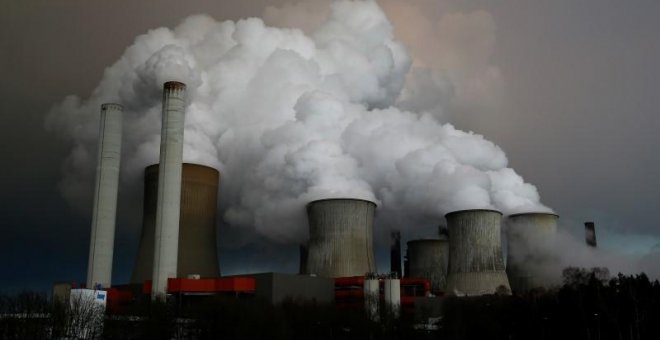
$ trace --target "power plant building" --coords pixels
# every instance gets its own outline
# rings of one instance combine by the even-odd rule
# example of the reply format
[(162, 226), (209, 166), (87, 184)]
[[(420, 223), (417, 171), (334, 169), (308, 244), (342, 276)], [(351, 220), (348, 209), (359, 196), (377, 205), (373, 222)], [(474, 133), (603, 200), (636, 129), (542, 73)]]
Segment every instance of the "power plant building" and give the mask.
[(122, 137), (123, 107), (118, 104), (102, 104), (101, 109), (95, 188), (93, 203), (93, 208), (87, 278), (87, 287), (110, 287), (111, 282), (117, 203)]
[(433, 293), (437, 294), (445, 291), (446, 287), (447, 273), (449, 257), (449, 243), (446, 237), (438, 239), (430, 239), (412, 240), (407, 242), (407, 250), (406, 255), (408, 267), (408, 276), (415, 278), (425, 278), (429, 280), (431, 284), (431, 289)]
[[(220, 277), (217, 253), (216, 234), (216, 213), (218, 198), (219, 180), (220, 176), (218, 171), (210, 167), (194, 164), (184, 163), (182, 168), (180, 213), (177, 266), (177, 272), (176, 277), (184, 278), (190, 275), (199, 275), (204, 278)], [(143, 224), (138, 254), (131, 280), (132, 283), (142, 283), (146, 280), (150, 280), (153, 269), (154, 241), (158, 186), (159, 165), (155, 164), (145, 168), (144, 189), (144, 209)]]
[(338, 277), (361, 276), (376, 270), (373, 247), (373, 223), (376, 204), (367, 200), (344, 198), (316, 200), (307, 204), (307, 210), (310, 232), (307, 256), (306, 274), (313, 274), (323, 277)]
[(451, 294), (472, 296), (488, 294), (499, 292), (510, 292), (510, 286), (505, 270), (501, 245), (501, 212), (493, 210), (476, 209), (474, 210), (464, 210), (452, 212), (445, 215), (448, 223), (449, 239), (449, 261), (447, 281), (447, 292)]
[(538, 251), (538, 247), (552, 240), (555, 236), (557, 232), (557, 223), (559, 216), (553, 213), (539, 212), (515, 214), (508, 216), (507, 221), (507, 272), (512, 290), (518, 293), (522, 293), (534, 288), (543, 287), (547, 286), (550, 281), (537, 271), (540, 264), (547, 264), (554, 259), (549, 258)]
[(236, 277), (254, 278), (256, 282), (256, 286), (255, 297), (271, 302), (273, 304), (279, 304), (288, 300), (297, 301), (314, 301), (320, 304), (330, 304), (334, 302), (334, 298), (335, 284), (333, 278), (316, 277), (305, 275), (301, 275), (282, 273), (260, 273), (248, 274), (237, 276), (230, 276), (227, 278)]

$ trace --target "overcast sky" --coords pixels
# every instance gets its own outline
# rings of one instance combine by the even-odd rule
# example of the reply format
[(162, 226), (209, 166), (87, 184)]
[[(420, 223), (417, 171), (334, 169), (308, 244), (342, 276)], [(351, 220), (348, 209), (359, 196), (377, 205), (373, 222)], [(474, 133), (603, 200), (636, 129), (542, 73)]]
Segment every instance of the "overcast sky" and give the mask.
[[(445, 118), (463, 130), (472, 130), (501, 146), (508, 156), (510, 166), (539, 189), (543, 202), (561, 215), (561, 227), (581, 236), (583, 221), (595, 220), (600, 247), (640, 257), (660, 245), (660, 226), (656, 220), (660, 191), (660, 95), (660, 2), (652, 0), (627, 2), (612, 0), (573, 1), (569, 0), (547, 1), (421, 1), (412, 1), (424, 15), (431, 35), (437, 29), (440, 37), (446, 24), (460, 36), (473, 26), (460, 24), (461, 18), (477, 18), (483, 24), (475, 34), (465, 36), (483, 39), (485, 45), (458, 56), (477, 59), (496, 72), (496, 81), (485, 84), (479, 105), (459, 102)], [(266, 5), (278, 7), (279, 1), (24, 1), (0, 0), (0, 110), (3, 119), (0, 149), (3, 159), (0, 174), (0, 290), (48, 289), (54, 281), (84, 280), (87, 262), (90, 215), (74, 211), (57, 190), (63, 158), (69, 153), (69, 145), (44, 130), (44, 118), (49, 109), (71, 93), (87, 98), (102, 77), (104, 69), (116, 61), (139, 34), (160, 26), (173, 27), (190, 14), (205, 13), (221, 21), (263, 15)], [(296, 247), (259, 247), (254, 243), (239, 249), (222, 248), (220, 262), (223, 273), (236, 273), (257, 270), (296, 270), (298, 260)], [(434, 67), (433, 60), (453, 51), (442, 46), (426, 49), (409, 30), (414, 24), (410, 12), (386, 2), (384, 7), (393, 20), (395, 33), (419, 58), (414, 61)], [(114, 281), (127, 282), (135, 255), (141, 222), (120, 218), (115, 255)], [(452, 26), (447, 14), (460, 22)]]

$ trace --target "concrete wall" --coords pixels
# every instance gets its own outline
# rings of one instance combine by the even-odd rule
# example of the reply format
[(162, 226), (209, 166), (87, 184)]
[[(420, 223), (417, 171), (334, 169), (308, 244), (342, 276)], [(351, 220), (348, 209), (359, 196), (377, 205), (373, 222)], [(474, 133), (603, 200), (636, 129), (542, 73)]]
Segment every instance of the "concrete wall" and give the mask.
[(510, 215), (506, 220), (507, 228), (507, 274), (513, 291), (517, 293), (523, 293), (533, 288), (542, 287), (546, 287), (552, 281), (539, 271), (537, 266), (541, 264), (548, 264), (552, 259), (538, 253), (537, 248), (545, 242), (549, 242), (557, 234), (557, 225), (558, 215), (550, 213), (532, 212), (534, 213), (527, 213)]
[(373, 248), (373, 222), (376, 204), (370, 201), (355, 199), (328, 199), (310, 202), (307, 206), (307, 210), (310, 230), (310, 239), (308, 245), (307, 274), (314, 274), (325, 277), (337, 277), (360, 276), (370, 272), (376, 272)]
[[(179, 244), (177, 272), (177, 277), (185, 277), (190, 274), (199, 274), (203, 277), (220, 277), (217, 252), (216, 233), (216, 216), (220, 173), (212, 168), (200, 165), (184, 163), (182, 169), (182, 180), (179, 232)], [(153, 267), (154, 241), (159, 166), (155, 164), (145, 168), (143, 226), (138, 253), (131, 281), (133, 283), (140, 283), (151, 278)]]
[(92, 218), (87, 280), (87, 287), (92, 288), (98, 285), (102, 287), (111, 287), (111, 282), (117, 203), (122, 137), (123, 107), (118, 104), (103, 104), (101, 110), (95, 187)]
[(427, 278), (431, 284), (431, 290), (435, 293), (444, 292), (446, 288), (446, 284), (449, 255), (449, 245), (447, 239), (426, 239), (424, 240), (414, 240), (407, 242), (407, 249), (408, 269), (410, 277), (416, 277)]
[(491, 294), (504, 290), (511, 291), (505, 271), (501, 243), (501, 212), (492, 210), (463, 210), (450, 213), (445, 216), (448, 222), (449, 238), (449, 262), (447, 282), (447, 292), (451, 294), (472, 296), (477, 295)]
[(330, 278), (316, 277), (305, 275), (300, 275), (280, 273), (258, 273), (254, 274), (238, 275), (244, 277), (251, 277), (255, 278), (256, 284), (256, 297), (264, 299), (274, 304), (280, 303), (288, 299), (303, 301), (315, 301), (319, 303), (334, 303), (334, 280)]

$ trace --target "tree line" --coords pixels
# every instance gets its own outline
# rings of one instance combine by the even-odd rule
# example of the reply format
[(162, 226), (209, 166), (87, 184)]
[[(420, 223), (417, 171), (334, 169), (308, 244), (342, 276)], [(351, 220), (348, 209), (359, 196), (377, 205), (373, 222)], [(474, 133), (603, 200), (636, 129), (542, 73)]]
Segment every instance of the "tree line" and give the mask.
[(404, 312), (399, 319), (387, 314), (381, 315), (378, 322), (372, 321), (362, 308), (340, 309), (331, 304), (289, 300), (277, 305), (256, 298), (208, 297), (186, 304), (172, 301), (163, 303), (144, 301), (134, 304), (121, 315), (106, 315), (100, 323), (94, 317), (94, 309), (82, 303), (77, 305), (50, 300), (46, 295), (27, 292), (11, 296), (0, 294), (0, 339), (53, 339), (70, 338), (83, 328), (86, 338), (95, 339), (354, 339), (582, 339), (594, 340), (609, 339), (627, 340), (660, 339), (660, 282), (650, 280), (645, 274), (610, 276), (605, 268), (566, 268), (563, 273), (563, 285), (553, 289), (539, 289), (516, 295), (494, 295), (474, 297), (447, 297), (442, 301), (443, 317), (436, 331), (415, 330), (414, 325), (423, 320), (416, 320), (413, 314)]

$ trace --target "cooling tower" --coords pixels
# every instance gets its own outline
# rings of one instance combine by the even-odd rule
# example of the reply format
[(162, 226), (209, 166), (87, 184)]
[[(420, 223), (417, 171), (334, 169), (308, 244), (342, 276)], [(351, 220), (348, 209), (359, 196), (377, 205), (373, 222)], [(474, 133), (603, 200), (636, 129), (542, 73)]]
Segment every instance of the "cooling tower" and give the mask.
[(434, 239), (412, 240), (407, 243), (408, 277), (425, 278), (430, 281), (433, 293), (437, 294), (445, 291), (446, 286), (448, 262), (449, 258), (449, 244), (446, 238)]
[(307, 274), (314, 274), (324, 277), (337, 277), (362, 276), (369, 272), (376, 272), (373, 248), (373, 222), (376, 204), (369, 201), (358, 199), (326, 199), (310, 202), (307, 206), (307, 211), (310, 230), (310, 236), (308, 247)]
[[(192, 274), (198, 274), (202, 277), (219, 277), (219, 270), (216, 240), (216, 214), (218, 194), (219, 174), (217, 170), (205, 166), (185, 163), (182, 167), (180, 216), (178, 242), (179, 248), (177, 262), (177, 277), (186, 277)], [(138, 255), (131, 280), (132, 283), (141, 283), (152, 278), (153, 266), (155, 224), (157, 204), (159, 165), (155, 164), (145, 168), (144, 189), (144, 203), (143, 224)]]
[(462, 210), (449, 213), (445, 216), (448, 222), (449, 240), (449, 261), (447, 283), (447, 293), (472, 296), (477, 295), (492, 294), (497, 292), (510, 291), (510, 287), (505, 271), (501, 246), (501, 212), (493, 210), (478, 209), (474, 210)]
[(178, 82), (165, 82), (163, 93), (162, 118), (159, 172), (156, 212), (152, 292), (152, 298), (162, 296), (166, 293), (167, 279), (176, 277), (177, 273), (181, 187), (185, 108), (185, 96), (186, 88), (185, 84)]
[(390, 263), (391, 265), (390, 272), (395, 273), (397, 278), (400, 278), (402, 274), (401, 261), (401, 233), (398, 231), (393, 231), (391, 234), (390, 257)]
[(507, 219), (507, 263), (506, 270), (513, 292), (522, 293), (534, 288), (547, 286), (552, 280), (539, 271), (539, 266), (546, 266), (555, 260), (539, 251), (539, 247), (544, 247), (556, 235), (558, 215), (551, 213), (533, 212), (510, 215)]
[(597, 247), (595, 224), (594, 222), (586, 222), (584, 223), (585, 227), (585, 241), (587, 245), (593, 247)]
[(110, 287), (111, 281), (116, 213), (118, 190), (118, 180), (120, 168), (120, 161), (122, 134), (122, 116), (123, 106), (116, 104), (102, 104), (101, 109), (96, 175), (90, 244), (87, 279), (87, 287), (92, 288), (97, 286)]

